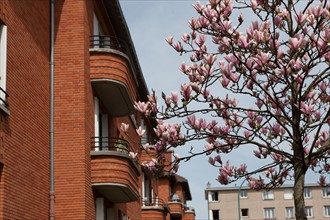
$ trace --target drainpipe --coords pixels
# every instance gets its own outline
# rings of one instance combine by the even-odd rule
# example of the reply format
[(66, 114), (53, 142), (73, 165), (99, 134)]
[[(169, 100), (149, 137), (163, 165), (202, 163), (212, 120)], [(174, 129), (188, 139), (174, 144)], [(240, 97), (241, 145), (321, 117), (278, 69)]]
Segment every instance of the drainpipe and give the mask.
[(54, 180), (54, 0), (50, 0), (50, 183), (49, 204), (49, 220), (55, 220), (55, 201)]
[(240, 185), (238, 191), (238, 220), (241, 220), (241, 216), (240, 203), (240, 192), (243, 185), (246, 180), (245, 178), (242, 183)]

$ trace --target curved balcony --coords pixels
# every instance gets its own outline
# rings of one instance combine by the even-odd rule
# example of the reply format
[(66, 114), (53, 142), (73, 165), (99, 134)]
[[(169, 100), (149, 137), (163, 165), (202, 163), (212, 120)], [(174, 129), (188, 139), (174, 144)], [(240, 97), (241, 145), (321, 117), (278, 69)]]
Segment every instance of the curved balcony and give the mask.
[(164, 203), (162, 199), (158, 198), (146, 198), (142, 199), (142, 219), (151, 219), (149, 220), (158, 219), (164, 219), (165, 216), (167, 212), (169, 212), (168, 208)]
[(139, 197), (139, 184), (138, 180), (140, 174), (139, 167), (136, 161), (132, 159), (129, 155), (132, 149), (127, 141), (119, 138), (99, 137), (94, 137), (92, 140), (91, 163), (91, 180), (93, 188), (110, 201), (114, 203), (122, 203), (136, 201)]
[(195, 209), (192, 207), (185, 206), (184, 209), (184, 219), (195, 220)]
[(136, 100), (136, 80), (134, 70), (129, 57), (128, 48), (124, 42), (117, 38), (108, 36), (91, 36), (90, 61), (90, 77), (93, 88), (99, 98), (105, 106), (109, 114), (114, 117), (126, 116), (132, 114), (134, 111), (133, 100)]
[(172, 218), (182, 217), (183, 212), (183, 208), (184, 208), (182, 203), (181, 200), (177, 199), (171, 199), (168, 203), (169, 211), (170, 209), (170, 214)]

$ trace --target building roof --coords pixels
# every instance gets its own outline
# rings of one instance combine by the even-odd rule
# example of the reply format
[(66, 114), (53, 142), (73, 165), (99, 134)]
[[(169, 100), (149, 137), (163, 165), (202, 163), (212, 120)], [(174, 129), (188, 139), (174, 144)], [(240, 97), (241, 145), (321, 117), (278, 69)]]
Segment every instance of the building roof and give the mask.
[(142, 72), (137, 56), (136, 52), (130, 33), (126, 22), (122, 11), (120, 5), (119, 0), (103, 0), (106, 9), (114, 27), (116, 31), (117, 37), (118, 37), (126, 42), (128, 46), (129, 50), (131, 56), (130, 56), (134, 71), (135, 71), (135, 77), (137, 81), (138, 85), (138, 90), (140, 97), (143, 101), (147, 101), (147, 95), (149, 95), (149, 92)]
[[(237, 185), (233, 186), (217, 187), (208, 187), (204, 190), (207, 191), (223, 191), (238, 190), (239, 188), (239, 186), (235, 186)], [(309, 183), (305, 184), (305, 187), (320, 187), (320, 185), (316, 183)], [(277, 188), (291, 188), (295, 185), (291, 184), (285, 184), (283, 185)], [(254, 190), (247, 186), (242, 186), (241, 189)]]
[(191, 192), (190, 191), (189, 184), (187, 179), (177, 174), (176, 174), (174, 175), (173, 175), (175, 182), (175, 183), (179, 183), (182, 184), (185, 194), (186, 201), (187, 200), (192, 200)]

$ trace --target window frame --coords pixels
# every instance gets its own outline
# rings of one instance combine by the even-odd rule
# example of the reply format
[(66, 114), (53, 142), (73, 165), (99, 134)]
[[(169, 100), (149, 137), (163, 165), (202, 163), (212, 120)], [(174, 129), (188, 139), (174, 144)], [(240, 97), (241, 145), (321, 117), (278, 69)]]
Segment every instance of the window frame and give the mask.
[(275, 211), (275, 207), (265, 207), (264, 210), (263, 215), (264, 213), (264, 219), (274, 219), (276, 218)]
[(211, 191), (211, 202), (218, 202), (219, 200), (219, 192), (217, 191)]
[(306, 217), (309, 218), (313, 218), (314, 217), (313, 212), (313, 207), (311, 206), (305, 206)]
[(322, 198), (330, 198), (330, 187), (322, 187)]
[(1, 101), (0, 99), (0, 104), (2, 104), (6, 107), (7, 106), (6, 99), (6, 87), (7, 67), (7, 40), (8, 32), (7, 27), (5, 24), (1, 24), (0, 22), (0, 86), (1, 90), (0, 93)]
[[(220, 210), (218, 209), (213, 209), (211, 210), (212, 214), (212, 219), (215, 220), (219, 220), (220, 218)], [(214, 216), (214, 213), (217, 213), (218, 217), (219, 218), (215, 218)]]
[[(247, 208), (242, 208), (241, 211), (241, 216), (244, 217), (249, 217), (249, 209)], [(243, 214), (243, 210), (246, 211), (246, 215)]]
[[(285, 218), (287, 219), (291, 219), (295, 218), (294, 207), (285, 207)], [(288, 211), (289, 210), (291, 211)]]
[(274, 200), (275, 198), (274, 191), (272, 190), (263, 190), (263, 200)]
[(304, 192), (304, 197), (305, 199), (309, 199), (312, 198), (312, 192), (311, 188), (307, 187), (305, 188), (304, 189), (304, 190), (303, 194)]
[(244, 199), (248, 198), (248, 193), (246, 189), (242, 189), (241, 191), (240, 189), (240, 198)]
[(327, 205), (323, 206), (323, 211), (324, 217), (330, 217), (330, 205)]
[(284, 189), (283, 196), (284, 200), (292, 200), (293, 198), (293, 189), (289, 188), (288, 189)]

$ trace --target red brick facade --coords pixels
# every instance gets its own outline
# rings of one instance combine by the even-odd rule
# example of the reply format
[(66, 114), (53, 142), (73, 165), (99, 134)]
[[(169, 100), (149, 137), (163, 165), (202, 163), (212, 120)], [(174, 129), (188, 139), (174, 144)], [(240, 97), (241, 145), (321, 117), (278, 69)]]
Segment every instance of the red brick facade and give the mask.
[[(143, 219), (184, 220), (195, 220), (185, 217), (186, 200), (191, 199), (189, 188), (184, 179), (167, 175), (157, 178), (153, 176), (139, 165), (144, 159), (140, 146), (140, 140), (135, 129), (143, 123), (148, 132), (148, 136), (152, 135), (152, 125), (156, 122), (145, 119), (134, 111), (133, 102), (147, 99), (148, 92), (127, 27), (117, 0), (55, 0), (54, 88), (54, 164), (55, 216), (56, 220), (75, 220), (100, 219), (115, 220), (124, 219), (139, 220)], [(49, 219), (50, 168), (50, 54), (51, 48), (50, 35), (51, 25), (50, 0), (23, 0), (0, 0), (0, 35), (5, 33), (3, 27), (6, 27), (7, 44), (6, 63), (6, 86), (5, 91), (9, 96), (0, 101), (0, 220), (10, 219)], [(182, 200), (185, 194), (189, 196), (177, 204), (181, 208), (171, 215), (170, 204), (171, 196), (175, 191)], [(120, 130), (121, 123), (129, 124), (128, 136)], [(129, 152), (135, 152), (138, 156), (134, 159), (129, 156)], [(143, 193), (153, 200), (145, 201)], [(5, 38), (0, 38), (0, 51), (2, 43)], [(0, 70), (2, 65), (0, 56)]]

